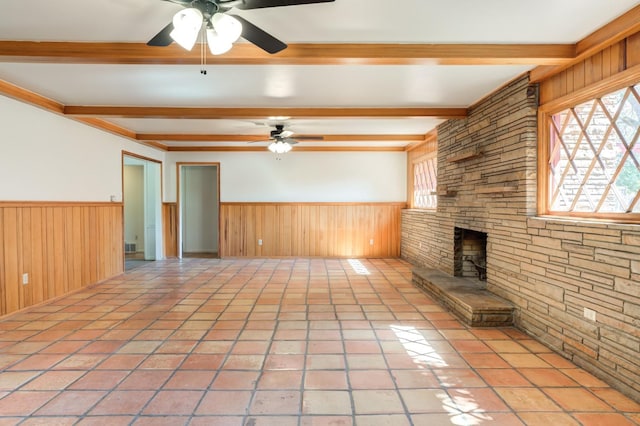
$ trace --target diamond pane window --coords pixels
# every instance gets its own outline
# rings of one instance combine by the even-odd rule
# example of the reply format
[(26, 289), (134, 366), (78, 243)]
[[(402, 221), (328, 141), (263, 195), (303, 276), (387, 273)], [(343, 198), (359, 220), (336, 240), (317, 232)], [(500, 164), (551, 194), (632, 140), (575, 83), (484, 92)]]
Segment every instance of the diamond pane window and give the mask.
[(548, 165), (549, 181), (548, 204), (551, 212), (565, 212), (606, 214), (611, 213), (640, 213), (640, 83), (551, 115), (550, 124), (550, 139)]
[(414, 185), (413, 206), (416, 208), (435, 209), (437, 206), (437, 196), (432, 193), (436, 191), (437, 175), (437, 158), (432, 156), (414, 164)]

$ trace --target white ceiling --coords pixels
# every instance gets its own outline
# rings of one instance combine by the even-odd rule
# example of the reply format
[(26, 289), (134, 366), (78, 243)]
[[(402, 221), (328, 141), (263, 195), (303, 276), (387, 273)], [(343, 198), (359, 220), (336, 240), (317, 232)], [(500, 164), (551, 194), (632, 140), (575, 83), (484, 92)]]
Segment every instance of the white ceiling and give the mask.
[[(387, 108), (468, 107), (506, 82), (535, 67), (536, 63), (513, 65), (268, 65), (214, 65), (215, 58), (209, 56), (206, 75), (201, 74), (199, 65), (146, 64), (138, 65), (0, 62), (0, 79), (67, 105), (195, 107), (319, 107), (324, 108), (349, 107)], [(640, 3), (636, 0), (539, 0), (535, 2), (520, 0), (338, 0), (329, 3), (240, 11), (236, 12), (287, 43), (433, 43), (560, 44), (575, 43)], [(181, 6), (162, 0), (32, 0), (28, 1), (3, 1), (0, 5), (0, 40), (103, 42), (146, 42), (168, 23)], [(289, 127), (299, 134), (377, 134), (408, 135), (425, 134), (443, 120), (431, 117), (409, 118), (306, 118), (288, 120)], [(171, 134), (268, 134), (268, 116), (241, 119), (197, 119), (101, 117), (136, 133)], [(306, 145), (403, 146), (409, 143), (376, 141), (330, 142), (302, 142)], [(247, 143), (163, 141), (166, 145), (209, 146), (243, 146)]]
[[(288, 43), (301, 42), (468, 43), (566, 43), (577, 42), (599, 27), (638, 4), (635, 0), (539, 0), (535, 1), (517, 0), (338, 0), (330, 3), (233, 12), (246, 18)], [(167, 24), (173, 15), (181, 6), (162, 0), (33, 0), (29, 1), (5, 1), (1, 2), (0, 37), (6, 40), (31, 40), (122, 41), (145, 42)]]

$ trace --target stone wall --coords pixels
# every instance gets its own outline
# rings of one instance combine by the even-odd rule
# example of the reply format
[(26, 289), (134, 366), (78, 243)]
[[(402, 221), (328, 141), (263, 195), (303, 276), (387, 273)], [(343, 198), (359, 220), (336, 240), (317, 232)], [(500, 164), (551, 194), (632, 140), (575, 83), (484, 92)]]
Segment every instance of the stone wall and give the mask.
[[(517, 305), (516, 325), (563, 355), (636, 399), (640, 399), (640, 226), (601, 223), (536, 217), (537, 100), (535, 91), (529, 85), (527, 77), (523, 76), (474, 106), (466, 120), (451, 120), (438, 127), (438, 186), (440, 191), (456, 195), (439, 196), (437, 210), (404, 210), (402, 218), (402, 257), (416, 265), (436, 268), (453, 275), (453, 242), (454, 226), (487, 233), (487, 288)], [(585, 308), (596, 313), (596, 321), (585, 318)], [(480, 156), (459, 160), (470, 152), (482, 152)]]

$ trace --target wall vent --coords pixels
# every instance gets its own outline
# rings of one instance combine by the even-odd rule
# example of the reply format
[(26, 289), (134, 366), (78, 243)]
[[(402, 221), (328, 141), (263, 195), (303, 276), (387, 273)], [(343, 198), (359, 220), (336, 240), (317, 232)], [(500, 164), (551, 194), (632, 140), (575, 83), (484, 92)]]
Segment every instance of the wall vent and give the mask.
[(125, 253), (136, 253), (136, 243), (125, 243)]

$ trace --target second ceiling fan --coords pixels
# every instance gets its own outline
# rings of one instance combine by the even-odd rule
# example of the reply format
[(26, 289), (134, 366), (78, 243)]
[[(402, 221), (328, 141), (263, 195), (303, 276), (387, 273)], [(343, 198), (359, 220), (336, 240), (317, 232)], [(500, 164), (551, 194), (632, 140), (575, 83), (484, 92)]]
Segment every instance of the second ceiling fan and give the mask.
[(336, 0), (170, 0), (164, 0), (184, 6), (185, 8), (175, 14), (172, 21), (149, 41), (146, 45), (153, 46), (167, 46), (175, 41), (187, 50), (191, 50), (195, 44), (203, 26), (206, 30), (207, 42), (211, 53), (215, 55), (225, 53), (239, 37), (243, 38), (269, 53), (274, 54), (286, 48), (287, 44), (278, 39), (240, 16), (226, 13), (234, 8), (245, 10), (310, 4), (332, 2)]
[(254, 142), (270, 142), (268, 149), (273, 152), (279, 154), (285, 153), (291, 150), (292, 145), (296, 144), (300, 141), (304, 140), (311, 141), (321, 141), (325, 139), (321, 136), (307, 135), (302, 135), (294, 137), (294, 132), (289, 130), (285, 130), (285, 124), (275, 124), (275, 130), (270, 130), (270, 136), (268, 140), (256, 141)]

